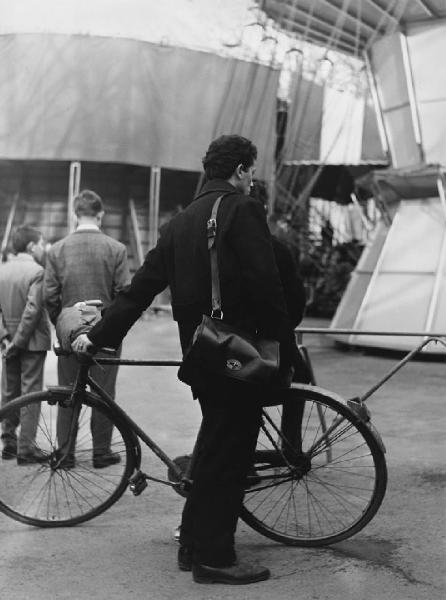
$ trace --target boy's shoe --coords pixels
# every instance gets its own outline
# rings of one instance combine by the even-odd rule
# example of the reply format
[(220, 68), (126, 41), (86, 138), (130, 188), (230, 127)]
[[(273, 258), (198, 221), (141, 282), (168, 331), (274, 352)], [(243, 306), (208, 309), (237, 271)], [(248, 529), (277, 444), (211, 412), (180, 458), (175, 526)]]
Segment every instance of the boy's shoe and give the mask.
[(192, 551), (188, 546), (184, 546), (180, 545), (178, 552), (178, 556), (177, 560), (178, 566), (181, 571), (191, 571), (193, 562), (192, 557)]
[(267, 580), (270, 576), (270, 572), (267, 568), (243, 562), (238, 562), (232, 566), (226, 567), (213, 567), (202, 564), (194, 563), (192, 567), (193, 580), (198, 583), (219, 583), (233, 585), (243, 585)]
[(36, 449), (31, 451), (24, 453), (17, 454), (17, 464), (21, 466), (33, 464), (42, 463), (49, 459), (49, 455), (46, 453), (38, 449)]
[(3, 460), (10, 460), (16, 458), (17, 454), (17, 445), (7, 444), (3, 447), (2, 451), (2, 455), (1, 456)]
[(109, 467), (110, 466), (121, 462), (121, 457), (119, 453), (108, 452), (103, 454), (93, 454), (93, 467), (97, 469)]

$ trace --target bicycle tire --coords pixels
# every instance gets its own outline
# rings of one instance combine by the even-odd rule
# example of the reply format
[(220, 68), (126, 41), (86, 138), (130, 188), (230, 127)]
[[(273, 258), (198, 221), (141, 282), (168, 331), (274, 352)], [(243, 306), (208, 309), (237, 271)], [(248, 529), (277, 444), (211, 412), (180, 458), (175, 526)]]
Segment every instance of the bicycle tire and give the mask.
[[(387, 471), (383, 445), (369, 423), (365, 422), (347, 406), (339, 396), (312, 386), (295, 384), (285, 393), (288, 401), (303, 404), (303, 416), (294, 445), (280, 432), (281, 405), (264, 409), (263, 422), (257, 446), (254, 469), (245, 494), (241, 517), (250, 527), (269, 538), (288, 545), (314, 547), (337, 543), (355, 534), (368, 524), (379, 509), (386, 491)], [(315, 446), (317, 438), (323, 441)], [(333, 422), (340, 419), (336, 427)]]
[[(101, 400), (88, 393), (84, 397), (80, 408), (74, 462), (61, 464), (57, 449), (56, 428), (57, 410), (67, 410), (58, 406), (70, 397), (70, 391), (54, 388), (57, 392), (51, 390), (27, 394), (9, 403), (0, 410), (3, 432), (8, 421), (13, 423), (18, 414), (21, 423), (26, 423), (26, 416), (32, 411), (39, 411), (38, 423), (34, 443), (35, 449), (45, 455), (41, 462), (27, 462), (23, 458), (21, 465), (13, 452), (8, 457), (7, 446), (4, 447), (0, 464), (0, 511), (18, 521), (38, 527), (60, 527), (73, 526), (92, 519), (105, 511), (121, 497), (127, 487), (129, 479), (134, 469), (134, 457), (132, 449), (133, 437), (127, 427), (119, 421)], [(103, 427), (113, 427), (111, 451), (120, 455), (120, 463), (104, 466), (93, 460), (90, 420), (92, 408), (100, 412)], [(23, 427), (19, 424), (16, 431), (19, 447), (28, 446)]]

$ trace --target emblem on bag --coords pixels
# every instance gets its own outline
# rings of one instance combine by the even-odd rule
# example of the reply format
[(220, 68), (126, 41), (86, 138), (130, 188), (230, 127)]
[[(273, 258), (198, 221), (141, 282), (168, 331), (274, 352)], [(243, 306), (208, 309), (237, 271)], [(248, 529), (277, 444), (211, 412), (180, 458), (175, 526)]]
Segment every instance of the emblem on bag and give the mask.
[(227, 368), (232, 371), (236, 370), (240, 370), (242, 367), (242, 366), (241, 362), (236, 359), (228, 359), (226, 363)]

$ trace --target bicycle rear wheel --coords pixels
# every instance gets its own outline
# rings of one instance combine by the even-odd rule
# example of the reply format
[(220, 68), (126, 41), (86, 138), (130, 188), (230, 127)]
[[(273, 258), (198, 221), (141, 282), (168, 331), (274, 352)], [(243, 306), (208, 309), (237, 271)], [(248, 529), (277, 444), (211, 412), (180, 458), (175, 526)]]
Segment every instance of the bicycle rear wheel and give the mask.
[(249, 479), (241, 517), (248, 525), (269, 538), (289, 545), (313, 547), (336, 543), (357, 533), (374, 517), (382, 501), (386, 490), (387, 473), (383, 446), (369, 424), (364, 422), (335, 395), (318, 388), (296, 385), (286, 392), (287, 402), (296, 403), (302, 409), (297, 411), (294, 432), (288, 421), (286, 428), (289, 437), (284, 436), (281, 420), (282, 406), (270, 407), (264, 410), (263, 422), (256, 450), (255, 471)]
[[(72, 526), (96, 517), (112, 505), (124, 493), (133, 470), (132, 436), (124, 425), (115, 420), (113, 414), (100, 401), (86, 393), (80, 408), (74, 457), (66, 456), (62, 461), (57, 442), (56, 427), (58, 410), (69, 410), (58, 405), (69, 400), (70, 392), (56, 389), (28, 394), (13, 401), (0, 410), (4, 444), (6, 430), (11, 431), (11, 424), (18, 425), (16, 431), (19, 448), (34, 446), (33, 454), (38, 457), (39, 463), (32, 458), (16, 458), (13, 441), (4, 447), (0, 464), (0, 511), (12, 518), (27, 524), (42, 527)], [(100, 428), (112, 428), (111, 452), (116, 453), (115, 464), (106, 465), (93, 460), (93, 448), (90, 421), (93, 407), (100, 418)], [(38, 419), (36, 437), (32, 440), (26, 440), (31, 415)], [(100, 435), (101, 431), (96, 423), (95, 435)]]

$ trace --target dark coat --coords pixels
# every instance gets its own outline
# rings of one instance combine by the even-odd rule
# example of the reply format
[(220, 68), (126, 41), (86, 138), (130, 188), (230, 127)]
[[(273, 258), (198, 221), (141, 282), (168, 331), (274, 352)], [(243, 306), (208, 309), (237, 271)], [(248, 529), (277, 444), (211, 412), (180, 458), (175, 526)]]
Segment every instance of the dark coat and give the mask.
[(167, 224), (156, 247), (149, 252), (142, 267), (137, 271), (129, 287), (119, 294), (100, 322), (89, 332), (89, 337), (96, 346), (118, 346), (131, 326), (157, 295), (169, 284), (171, 290), (173, 317), (179, 324), (180, 337), (183, 350), (189, 345), (193, 334), (203, 315), (211, 313), (211, 285), (209, 252), (207, 246), (206, 223), (210, 217), (212, 206), (219, 195), (226, 194), (221, 203), (217, 218), (217, 249), (224, 320), (231, 324), (273, 339), (280, 341), (284, 357), (293, 344), (293, 334), (263, 207), (258, 201), (237, 192), (233, 186), (224, 180), (214, 180), (206, 183), (199, 197)]
[(273, 235), (272, 240), (273, 249), (276, 262), (279, 272), (280, 279), (284, 290), (286, 304), (291, 323), (293, 327), (297, 327), (302, 320), (304, 314), (306, 303), (306, 294), (304, 284), (299, 272), (299, 268), (288, 245), (283, 241)]

